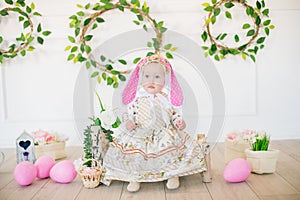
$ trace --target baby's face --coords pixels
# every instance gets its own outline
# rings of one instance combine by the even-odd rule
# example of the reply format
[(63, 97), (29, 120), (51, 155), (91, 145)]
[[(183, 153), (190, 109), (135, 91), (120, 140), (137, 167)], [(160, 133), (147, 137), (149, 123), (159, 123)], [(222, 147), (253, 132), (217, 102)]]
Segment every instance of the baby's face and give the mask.
[(164, 71), (163, 66), (157, 63), (152, 63), (143, 67), (143, 71), (141, 83), (146, 92), (147, 92), (151, 94), (155, 94), (161, 92), (164, 86), (165, 80), (165, 75)]

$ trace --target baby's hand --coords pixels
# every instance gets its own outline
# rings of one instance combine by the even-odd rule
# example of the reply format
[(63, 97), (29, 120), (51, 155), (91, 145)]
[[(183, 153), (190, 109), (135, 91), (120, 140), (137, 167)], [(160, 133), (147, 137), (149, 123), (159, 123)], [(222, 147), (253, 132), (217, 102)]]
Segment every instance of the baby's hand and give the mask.
[(130, 120), (126, 121), (126, 128), (129, 132), (130, 131), (134, 130), (137, 126), (133, 120)]
[(178, 120), (176, 123), (177, 128), (180, 130), (181, 130), (185, 129), (186, 125), (186, 124), (184, 120)]

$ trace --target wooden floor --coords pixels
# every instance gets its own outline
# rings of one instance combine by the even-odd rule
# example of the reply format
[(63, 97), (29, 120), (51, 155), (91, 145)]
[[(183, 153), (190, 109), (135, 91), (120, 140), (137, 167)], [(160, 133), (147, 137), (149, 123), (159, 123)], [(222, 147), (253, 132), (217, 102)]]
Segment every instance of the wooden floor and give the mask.
[[(279, 160), (278, 160), (276, 173), (272, 174), (264, 175), (251, 174), (247, 181), (242, 183), (227, 183), (222, 176), (225, 165), (223, 160), (224, 144), (220, 143), (214, 147), (211, 155), (212, 159), (213, 183), (203, 184), (200, 174), (185, 177), (181, 177), (181, 185), (179, 189), (170, 191), (166, 188), (165, 182), (151, 183), (142, 183), (140, 192), (134, 193), (129, 193), (126, 189), (128, 183), (116, 181), (112, 183), (109, 187), (102, 185), (94, 189), (87, 189), (83, 187), (79, 175), (71, 184), (59, 184), (54, 182), (50, 179), (36, 180), (32, 185), (25, 187), (19, 186), (13, 178), (13, 172), (16, 165), (15, 149), (0, 149), (6, 156), (6, 161), (0, 168), (0, 200), (6, 199), (27, 200), (27, 199), (42, 200), (52, 199), (59, 200), (88, 199), (121, 200), (130, 199), (145, 200), (149, 199), (154, 200), (163, 200), (167, 199), (176, 200), (192, 199), (198, 200), (203, 199), (207, 200), (240, 199), (244, 200), (249, 199), (253, 200), (257, 199), (272, 200), (278, 199), (283, 200), (300, 200), (300, 140), (287, 140), (283, 141), (272, 141), (272, 147), (280, 150)], [(68, 159), (73, 160), (81, 156), (82, 151), (80, 147), (67, 147)]]

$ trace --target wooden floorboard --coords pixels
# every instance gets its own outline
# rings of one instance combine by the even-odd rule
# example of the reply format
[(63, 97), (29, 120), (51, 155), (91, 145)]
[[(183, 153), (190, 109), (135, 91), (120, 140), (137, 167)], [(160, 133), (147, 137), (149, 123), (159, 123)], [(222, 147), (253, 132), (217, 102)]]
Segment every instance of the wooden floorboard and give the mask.
[[(110, 186), (101, 185), (93, 189), (88, 189), (83, 186), (79, 175), (71, 184), (62, 184), (56, 183), (50, 179), (36, 179), (32, 185), (25, 187), (18, 185), (13, 177), (13, 172), (16, 165), (16, 154), (15, 149), (0, 149), (6, 156), (4, 164), (0, 168), (0, 200), (16, 200), (20, 199), (45, 200), (73, 200), (98, 199), (121, 200), (179, 200), (199, 200), (203, 199), (208, 200), (228, 199), (237, 200), (241, 199), (258, 200), (300, 200), (300, 140), (287, 140), (283, 141), (276, 141), (272, 142), (271, 147), (280, 150), (276, 172), (272, 174), (263, 174), (265, 175), (252, 174), (245, 182), (239, 183), (228, 183), (223, 178), (223, 171), (225, 167), (224, 158), (224, 143), (218, 143), (211, 152), (212, 164), (212, 173), (213, 179), (212, 183), (202, 183), (202, 177), (198, 174), (180, 178), (180, 187), (176, 190), (168, 190), (166, 187), (166, 181), (154, 183), (142, 183), (140, 191), (135, 193), (129, 193), (126, 189), (128, 183), (119, 181), (113, 181)], [(82, 156), (82, 147), (67, 147), (66, 150), (68, 155), (67, 159), (72, 161)]]

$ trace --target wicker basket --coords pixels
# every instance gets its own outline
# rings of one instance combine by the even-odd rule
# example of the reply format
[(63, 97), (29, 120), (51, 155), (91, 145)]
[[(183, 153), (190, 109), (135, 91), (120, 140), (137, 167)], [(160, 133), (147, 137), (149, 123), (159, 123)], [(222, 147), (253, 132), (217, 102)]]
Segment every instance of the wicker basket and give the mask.
[[(81, 167), (79, 170), (79, 174), (81, 175), (81, 179), (83, 183), (83, 185), (87, 188), (93, 188), (97, 187), (100, 183), (100, 179), (102, 174), (102, 169), (100, 164), (99, 161), (98, 161), (94, 159), (89, 159), (84, 162), (83, 162)], [(88, 167), (84, 166), (85, 162), (86, 164), (87, 162), (91, 162), (91, 167)]]

